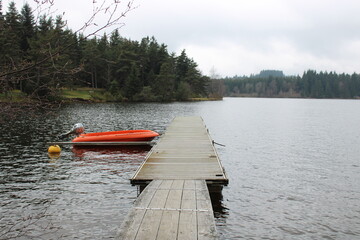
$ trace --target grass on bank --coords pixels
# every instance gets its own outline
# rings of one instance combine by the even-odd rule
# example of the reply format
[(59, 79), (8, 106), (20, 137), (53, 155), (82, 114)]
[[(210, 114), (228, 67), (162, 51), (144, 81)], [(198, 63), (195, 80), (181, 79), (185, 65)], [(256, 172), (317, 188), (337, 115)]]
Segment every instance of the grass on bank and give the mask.
[(106, 101), (106, 93), (105, 89), (84, 88), (83, 88), (78, 88), (74, 89), (62, 89), (60, 92), (60, 96), (65, 99), (74, 100), (79, 100), (98, 101)]
[[(106, 102), (123, 101), (122, 97), (117, 97), (112, 95), (104, 89), (86, 88), (74, 88), (73, 89), (63, 88), (60, 91), (60, 97), (66, 101), (79, 101), (100, 102)], [(6, 93), (0, 93), (0, 102), (22, 102), (28, 100), (27, 96), (19, 90), (13, 90)], [(211, 101), (222, 100), (222, 97), (210, 97), (208, 98), (191, 98), (187, 101)]]
[[(109, 99), (108, 93), (106, 93), (105, 89), (82, 88), (78, 88), (74, 89), (61, 89), (60, 92), (60, 98), (71, 101), (75, 100), (90, 101), (111, 101), (111, 99)], [(25, 93), (24, 93), (19, 90), (14, 90), (3, 93), (0, 93), (0, 102), (23, 102), (29, 99)]]
[(0, 102), (20, 102), (25, 100), (26, 98), (26, 94), (25, 94), (19, 90), (13, 90), (4, 93), (0, 93)]

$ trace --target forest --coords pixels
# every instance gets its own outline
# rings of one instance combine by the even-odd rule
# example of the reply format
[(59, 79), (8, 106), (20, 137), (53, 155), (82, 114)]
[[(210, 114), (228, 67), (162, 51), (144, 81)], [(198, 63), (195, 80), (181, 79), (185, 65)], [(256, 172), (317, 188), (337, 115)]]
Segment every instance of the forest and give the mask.
[(173, 53), (169, 53), (165, 44), (159, 44), (154, 37), (144, 37), (140, 42), (121, 37), (117, 29), (108, 35), (86, 37), (67, 28), (66, 22), (60, 15), (54, 18), (45, 14), (35, 18), (33, 11), (28, 4), (24, 4), (19, 13), (13, 1), (9, 5), (6, 13), (0, 12), (0, 94), (6, 94), (15, 90), (20, 91), (30, 97), (39, 99), (56, 100), (62, 88), (71, 89), (83, 87), (105, 89), (108, 101), (162, 101), (185, 100), (192, 98), (208, 97), (211, 93), (209, 77), (203, 75), (198, 69), (197, 63), (188, 56), (184, 49), (178, 57)]
[(263, 70), (261, 74), (248, 77), (240, 77), (236, 76), (231, 78), (226, 78), (222, 79), (225, 85), (225, 96), (231, 96), (256, 97), (281, 97), (314, 98), (340, 98), (347, 99), (360, 98), (360, 75), (355, 73), (351, 74), (338, 74), (334, 72), (317, 72), (314, 70), (308, 70), (301, 76), (286, 76), (277, 72), (276, 75), (266, 74)]
[(259, 74), (248, 76), (238, 76), (221, 78), (217, 76), (208, 77), (201, 73), (196, 62), (186, 54), (184, 49), (179, 56), (168, 51), (166, 45), (158, 43), (154, 37), (145, 37), (140, 41), (136, 41), (122, 37), (117, 29), (109, 34), (85, 36), (79, 31), (74, 31), (68, 28), (65, 20), (59, 15), (54, 18), (48, 14), (33, 16), (34, 12), (28, 4), (24, 4), (19, 12), (14, 2), (11, 2), (5, 13), (0, 6), (0, 97), (9, 96), (15, 91), (19, 92), (33, 99), (56, 101), (60, 99), (63, 91), (81, 88), (94, 89), (102, 89), (105, 96), (105, 101), (181, 101), (196, 98), (211, 98), (220, 99), (224, 96), (243, 97), (282, 97), (325, 98), (360, 98), (360, 75), (356, 73), (350, 74), (330, 72), (317, 72), (313, 70), (306, 70), (302, 76), (285, 76), (281, 70), (263, 70)]

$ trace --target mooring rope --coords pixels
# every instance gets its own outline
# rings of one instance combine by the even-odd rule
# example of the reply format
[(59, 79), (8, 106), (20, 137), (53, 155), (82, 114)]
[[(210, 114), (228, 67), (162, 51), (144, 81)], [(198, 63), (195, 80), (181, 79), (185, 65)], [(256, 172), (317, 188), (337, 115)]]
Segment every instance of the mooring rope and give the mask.
[(218, 143), (213, 140), (212, 142), (214, 146), (214, 144), (216, 144), (223, 147), (227, 147), (225, 145)]

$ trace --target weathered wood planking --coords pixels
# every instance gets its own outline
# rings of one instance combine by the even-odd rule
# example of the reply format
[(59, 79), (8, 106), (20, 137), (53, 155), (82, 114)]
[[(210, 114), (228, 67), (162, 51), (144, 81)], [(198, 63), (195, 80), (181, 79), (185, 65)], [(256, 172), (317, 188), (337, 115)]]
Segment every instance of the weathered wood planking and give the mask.
[(162, 136), (159, 141), (152, 149), (149, 153), (144, 162), (139, 168), (131, 180), (132, 185), (156, 179), (200, 179), (223, 184), (227, 184), (228, 180), (219, 159), (205, 125), (201, 117), (176, 117), (167, 128), (166, 132)]
[(154, 180), (148, 185), (140, 195), (134, 204), (133, 208), (129, 213), (121, 226), (117, 239), (136, 240), (153, 240), (182, 239), (186, 240), (209, 239), (217, 239), (217, 235), (210, 198), (205, 180)]

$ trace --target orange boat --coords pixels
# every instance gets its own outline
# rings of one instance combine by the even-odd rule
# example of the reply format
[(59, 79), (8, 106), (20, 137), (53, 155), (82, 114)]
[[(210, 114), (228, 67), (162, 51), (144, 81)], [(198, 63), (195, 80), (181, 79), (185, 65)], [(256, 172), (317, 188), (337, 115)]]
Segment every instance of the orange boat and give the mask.
[(94, 133), (80, 134), (79, 136), (72, 140), (72, 142), (141, 142), (145, 142), (150, 141), (156, 137), (160, 135), (159, 134), (153, 131), (149, 130), (126, 130), (122, 131), (118, 131), (100, 132)]

